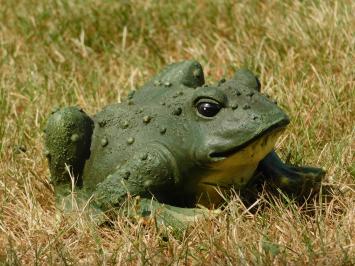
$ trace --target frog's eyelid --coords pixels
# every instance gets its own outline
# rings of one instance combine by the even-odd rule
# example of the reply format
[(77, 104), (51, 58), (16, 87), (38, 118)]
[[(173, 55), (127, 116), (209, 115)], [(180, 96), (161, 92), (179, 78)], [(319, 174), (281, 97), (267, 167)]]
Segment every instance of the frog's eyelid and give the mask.
[(206, 96), (199, 96), (201, 97), (197, 97), (194, 101), (193, 104), (195, 107), (200, 103), (205, 102), (209, 102), (213, 103), (218, 104), (223, 108), (225, 107), (225, 104), (220, 102), (213, 98)]

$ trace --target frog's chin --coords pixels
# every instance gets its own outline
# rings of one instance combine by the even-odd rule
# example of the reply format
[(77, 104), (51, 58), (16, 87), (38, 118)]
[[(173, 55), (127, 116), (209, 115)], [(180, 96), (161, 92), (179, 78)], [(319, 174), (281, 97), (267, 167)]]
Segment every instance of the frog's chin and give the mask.
[[(207, 198), (213, 198), (217, 199), (216, 188), (220, 188), (233, 186), (237, 188), (241, 188), (247, 184), (254, 175), (259, 163), (267, 154), (271, 152), (278, 138), (282, 131), (281, 127), (280, 129), (274, 130), (267, 133), (254, 140), (246, 146), (231, 153), (226, 153), (229, 155), (214, 157), (215, 161), (209, 164), (207, 168), (200, 177), (197, 189), (198, 195), (207, 195)], [(217, 202), (214, 199), (213, 202)]]
[(282, 128), (278, 128), (261, 135), (241, 148), (237, 149), (233, 149), (233, 152), (228, 151), (220, 156), (212, 158), (214, 161), (208, 165), (207, 169), (203, 171), (196, 188), (197, 194), (199, 198), (199, 203), (206, 206), (214, 205), (217, 206), (223, 198), (220, 194), (224, 189), (232, 186), (237, 189), (243, 188), (255, 174), (260, 161), (269, 153), (272, 151), (279, 136), (282, 132)]

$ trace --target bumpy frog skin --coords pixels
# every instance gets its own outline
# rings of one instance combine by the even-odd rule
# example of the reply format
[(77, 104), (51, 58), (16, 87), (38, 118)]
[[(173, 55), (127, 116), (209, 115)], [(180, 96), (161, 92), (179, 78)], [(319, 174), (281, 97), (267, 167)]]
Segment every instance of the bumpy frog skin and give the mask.
[(123, 102), (107, 106), (92, 118), (76, 107), (66, 107), (53, 112), (49, 118), (46, 128), (46, 154), (48, 159), (52, 182), (59, 200), (68, 195), (74, 185), (80, 196), (86, 199), (91, 198), (92, 206), (105, 212), (113, 209), (122, 207), (128, 196), (140, 196), (141, 214), (160, 211), (164, 220), (184, 222), (201, 213), (201, 209), (195, 208), (198, 203), (212, 209), (219, 206), (223, 201), (223, 192), (233, 189), (242, 190), (254, 183), (256, 178), (264, 178), (272, 182), (281, 189), (296, 195), (305, 195), (319, 187), (324, 171), (318, 168), (289, 166), (282, 162), (273, 149), (277, 139), (289, 122), (287, 115), (271, 100), (261, 94), (259, 81), (251, 72), (245, 69), (238, 70), (230, 80), (222, 80), (212, 85), (206, 85), (201, 65), (195, 61), (182, 61), (168, 66), (139, 90), (131, 92)]

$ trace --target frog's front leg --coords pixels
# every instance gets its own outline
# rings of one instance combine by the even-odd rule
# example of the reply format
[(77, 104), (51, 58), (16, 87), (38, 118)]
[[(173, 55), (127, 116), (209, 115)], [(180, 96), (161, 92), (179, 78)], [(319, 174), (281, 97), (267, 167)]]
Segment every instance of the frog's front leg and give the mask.
[(315, 191), (319, 190), (321, 181), (325, 174), (325, 171), (319, 168), (309, 167), (304, 167), (292, 166), (284, 163), (278, 156), (275, 151), (271, 151), (259, 164), (259, 168), (264, 175), (272, 180), (273, 183), (282, 190), (295, 196), (303, 196), (307, 197), (311, 193)]
[[(176, 229), (183, 229), (190, 223), (203, 215), (207, 214), (207, 210), (191, 208), (181, 208), (172, 206), (158, 202), (155, 198), (164, 198), (164, 194), (168, 195), (169, 191), (173, 191), (178, 188), (178, 184), (180, 180), (179, 174), (173, 157), (168, 150), (164, 147), (157, 145), (152, 148), (148, 148), (136, 154), (127, 162), (118, 168), (115, 172), (111, 174), (102, 182), (97, 185), (94, 194), (93, 200), (94, 205), (109, 214), (114, 213), (124, 214), (130, 217), (135, 216), (145, 217), (150, 214), (157, 218), (158, 223), (164, 223), (172, 226)], [(136, 203), (133, 206), (130, 202)], [(128, 200), (131, 197), (132, 201)]]

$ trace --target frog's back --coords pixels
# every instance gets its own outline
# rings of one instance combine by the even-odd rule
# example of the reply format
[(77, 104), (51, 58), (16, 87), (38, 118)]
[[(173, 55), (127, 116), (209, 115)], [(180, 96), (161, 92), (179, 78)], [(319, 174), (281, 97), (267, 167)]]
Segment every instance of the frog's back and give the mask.
[(95, 186), (130, 160), (135, 154), (148, 147), (153, 145), (170, 146), (169, 142), (174, 142), (175, 138), (172, 134), (179, 134), (179, 129), (183, 130), (183, 126), (177, 126), (173, 132), (168, 128), (167, 124), (175, 124), (179, 125), (181, 123), (176, 115), (166, 116), (166, 106), (152, 105), (138, 105), (125, 102), (109, 106), (95, 116), (94, 121), (95, 125), (92, 137), (91, 150), (90, 158), (86, 161), (83, 174), (84, 186), (90, 190), (94, 190)]
[(174, 134), (178, 134), (178, 130), (182, 130), (185, 124), (181, 110), (178, 106), (185, 102), (184, 98), (189, 96), (183, 94), (184, 89), (191, 87), (196, 87), (204, 84), (204, 77), (201, 65), (197, 62), (192, 60), (170, 65), (145, 85), (145, 86), (129, 95), (126, 101), (108, 106), (94, 117), (94, 129), (90, 151), (91, 151), (90, 157), (86, 163), (83, 174), (84, 186), (89, 189), (94, 189), (96, 185), (104, 179), (132, 157), (134, 153), (147, 146), (148, 143), (156, 142), (161, 143), (165, 141), (175, 142), (175, 138), (170, 133), (166, 134), (168, 124), (175, 125)]

